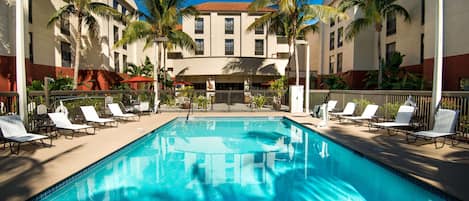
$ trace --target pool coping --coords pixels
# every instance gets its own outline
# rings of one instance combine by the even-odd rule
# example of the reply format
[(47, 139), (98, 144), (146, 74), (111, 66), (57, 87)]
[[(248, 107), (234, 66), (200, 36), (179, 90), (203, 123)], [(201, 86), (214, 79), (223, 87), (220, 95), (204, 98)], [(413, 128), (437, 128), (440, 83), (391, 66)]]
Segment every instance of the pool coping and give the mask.
[(349, 150), (366, 159), (379, 165), (380, 166), (393, 172), (413, 183), (431, 192), (440, 194), (446, 200), (462, 200), (438, 187), (419, 178), (407, 173), (392, 165), (388, 163), (386, 163), (371, 155), (363, 152), (351, 146), (341, 142), (339, 140), (331, 138), (331, 137), (322, 133), (325, 131), (320, 131), (314, 128), (306, 126), (287, 116), (284, 117), (289, 120), (302, 127), (314, 132), (323, 137)]
[[(313, 127), (306, 126), (289, 116), (285, 115), (263, 116), (248, 116), (236, 115), (234, 116), (197, 116), (194, 118), (284, 118), (304, 128), (314, 132), (323, 137), (367, 159), (399, 175), (422, 188), (431, 192), (440, 194), (445, 200), (463, 200), (450, 193), (445, 191), (439, 187), (410, 174), (394, 166), (390, 163), (387, 163), (374, 156), (361, 151), (351, 146), (329, 136), (333, 134), (324, 134), (325, 131), (320, 131)], [(26, 199), (31, 201), (40, 200), (51, 193), (67, 184), (74, 179), (88, 172), (92, 168), (99, 164), (104, 162), (110, 158), (116, 153), (121, 151), (129, 147), (152, 134), (156, 131), (163, 128), (173, 122), (186, 117), (180, 116), (176, 116), (159, 126), (151, 130), (147, 133), (135, 139), (104, 156), (103, 157), (66, 177), (58, 181), (41, 191)]]

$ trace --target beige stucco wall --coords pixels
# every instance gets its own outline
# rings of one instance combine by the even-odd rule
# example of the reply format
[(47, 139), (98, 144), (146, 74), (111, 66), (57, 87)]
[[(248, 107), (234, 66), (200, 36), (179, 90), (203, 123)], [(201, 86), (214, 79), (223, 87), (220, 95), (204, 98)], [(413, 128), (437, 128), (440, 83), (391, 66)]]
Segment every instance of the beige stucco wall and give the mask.
[[(469, 1), (465, 0), (453, 0), (449, 1), (444, 1), (444, 56), (452, 56), (465, 54), (469, 54), (469, 21), (468, 23), (469, 15)], [(434, 45), (435, 35), (435, 25), (436, 5), (434, 1), (426, 1), (425, 26), (425, 57), (426, 59), (434, 57), (435, 49)]]

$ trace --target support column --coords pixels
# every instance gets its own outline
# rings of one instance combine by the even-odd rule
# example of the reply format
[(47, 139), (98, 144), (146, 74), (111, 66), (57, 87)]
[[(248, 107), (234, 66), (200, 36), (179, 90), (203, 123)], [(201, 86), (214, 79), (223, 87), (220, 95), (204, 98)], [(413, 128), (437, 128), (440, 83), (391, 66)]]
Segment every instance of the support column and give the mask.
[(25, 60), (24, 45), (24, 5), (23, 0), (16, 0), (16, 82), (18, 97), (18, 108), (19, 114), (24, 123), (27, 124), (27, 116), (28, 114), (26, 110), (27, 108), (26, 77)]
[(433, 123), (435, 113), (438, 106), (441, 100), (442, 88), (442, 79), (443, 57), (443, 47), (444, 49), (443, 43), (444, 37), (443, 39), (444, 17), (443, 19), (444, 13), (444, 0), (436, 0), (435, 36), (435, 52), (434, 61), (433, 82), (432, 95), (431, 116), (432, 114), (431, 123), (432, 127), (434, 122)]
[(308, 42), (305, 44), (306, 48), (306, 81), (305, 86), (306, 90), (305, 95), (306, 93), (305, 102), (305, 113), (308, 114), (309, 114), (310, 110), (309, 108), (310, 104), (310, 47)]
[(158, 52), (159, 46), (158, 48), (158, 43), (156, 40), (154, 43), (155, 49), (155, 53), (156, 59), (155, 57), (155, 62), (153, 70), (154, 88), (154, 110), (152, 110), (156, 113), (158, 110), (158, 102), (159, 104), (158, 95), (158, 87), (159, 89), (158, 82), (158, 70), (159, 56)]

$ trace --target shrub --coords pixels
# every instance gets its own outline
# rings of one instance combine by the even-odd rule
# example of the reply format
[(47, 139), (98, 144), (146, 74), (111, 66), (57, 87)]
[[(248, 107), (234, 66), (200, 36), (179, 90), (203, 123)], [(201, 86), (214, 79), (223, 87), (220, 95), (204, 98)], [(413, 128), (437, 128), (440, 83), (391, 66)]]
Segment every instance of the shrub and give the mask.
[(260, 95), (258, 95), (254, 97), (253, 100), (253, 101), (258, 109), (264, 108), (263, 107), (265, 104), (267, 100), (264, 96)]
[(366, 99), (353, 99), (352, 102), (353, 102), (357, 105), (356, 106), (355, 114), (360, 115), (362, 114), (366, 106), (370, 104), (374, 104), (373, 102)]
[(382, 109), (384, 110), (383, 113), (386, 114), (385, 118), (390, 119), (395, 119), (400, 106), (403, 104), (401, 103), (388, 103), (384, 104)]
[(200, 108), (207, 109), (207, 108), (209, 101), (205, 96), (198, 96), (195, 100), (195, 101), (197, 104), (198, 108)]

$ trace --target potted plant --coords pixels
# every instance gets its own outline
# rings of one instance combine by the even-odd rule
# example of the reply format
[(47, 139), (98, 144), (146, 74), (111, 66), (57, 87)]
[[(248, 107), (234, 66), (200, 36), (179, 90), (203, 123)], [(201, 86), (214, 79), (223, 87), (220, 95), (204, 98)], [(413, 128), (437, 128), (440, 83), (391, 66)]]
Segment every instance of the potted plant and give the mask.
[(276, 96), (273, 97), (273, 102), (272, 104), (274, 109), (276, 110), (280, 110), (281, 106), (281, 101), (284, 94), (285, 93), (286, 79), (283, 75), (282, 77), (276, 80), (271, 84), (270, 89), (276, 92)]

